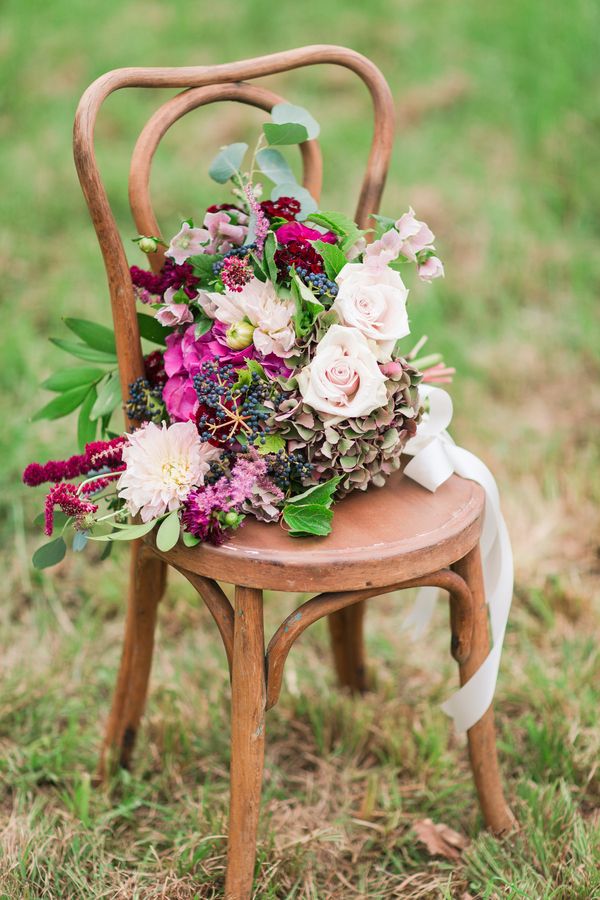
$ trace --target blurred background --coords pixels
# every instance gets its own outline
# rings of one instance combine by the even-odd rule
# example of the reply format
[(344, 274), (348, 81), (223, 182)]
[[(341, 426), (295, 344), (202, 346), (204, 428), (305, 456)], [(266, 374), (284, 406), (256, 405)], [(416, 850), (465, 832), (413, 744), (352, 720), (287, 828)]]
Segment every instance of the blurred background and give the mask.
[[(382, 213), (396, 217), (410, 205), (434, 229), (447, 278), (411, 294), (412, 329), (455, 366), (453, 437), (483, 458), (497, 476), (516, 555), (516, 590), (497, 695), (501, 755), (511, 801), (523, 826), (521, 835), (504, 844), (482, 835), (463, 744), (437, 707), (456, 683), (442, 607), (426, 642), (411, 645), (401, 627), (410, 598), (400, 595), (371, 602), (367, 636), (374, 691), (356, 704), (334, 689), (323, 623), (308, 632), (291, 655), (283, 700), (271, 717), (258, 889), (260, 897), (600, 897), (598, 802), (600, 655), (598, 648), (600, 336), (599, 8), (593, 0), (551, 5), (541, 0), (510, 0), (494, 5), (455, 0), (377, 0), (354, 6), (339, 0), (162, 3), (152, 0), (21, 2), (3, 0), (0, 36), (0, 250), (2, 311), (0, 380), (3, 575), (0, 608), (0, 896), (15, 897), (219, 897), (227, 803), (228, 685), (220, 643), (210, 618), (184, 583), (173, 578), (162, 612), (150, 704), (133, 774), (119, 778), (110, 797), (89, 787), (118, 658), (124, 607), (126, 548), (102, 565), (93, 550), (43, 574), (30, 570), (31, 551), (43, 540), (33, 524), (44, 495), (20, 485), (24, 465), (75, 452), (75, 418), (30, 424), (32, 413), (50, 399), (38, 383), (69, 361), (47, 338), (66, 335), (60, 317), (74, 315), (109, 323), (109, 303), (101, 257), (72, 163), (71, 128), (78, 99), (91, 80), (115, 67), (217, 64), (312, 43), (344, 44), (371, 57), (387, 78), (396, 99), (397, 137)], [(263, 81), (321, 121), (325, 172), (322, 207), (352, 213), (370, 142), (370, 99), (354, 74), (323, 66)], [(157, 154), (152, 182), (155, 206), (165, 235), (225, 194), (206, 174), (219, 145), (255, 136), (264, 115), (233, 104), (201, 110), (173, 128)], [(138, 131), (168, 92), (123, 91), (106, 102), (96, 133), (99, 160), (131, 261), (143, 266), (127, 204), (126, 183), (129, 159)], [(474, 841), (459, 859), (430, 856), (411, 828), (427, 815)], [(272, 596), (267, 607), (272, 628), (291, 609), (295, 598)]]

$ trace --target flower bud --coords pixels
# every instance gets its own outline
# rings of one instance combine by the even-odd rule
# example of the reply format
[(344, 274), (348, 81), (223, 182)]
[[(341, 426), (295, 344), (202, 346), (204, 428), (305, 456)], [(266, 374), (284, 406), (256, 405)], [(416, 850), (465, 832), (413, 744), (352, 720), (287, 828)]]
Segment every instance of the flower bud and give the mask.
[(138, 244), (141, 251), (145, 253), (154, 253), (158, 248), (158, 242), (155, 238), (151, 237), (144, 236), (139, 239)]
[(242, 321), (234, 323), (226, 330), (226, 343), (229, 348), (233, 350), (241, 350), (246, 348), (252, 343), (255, 326), (248, 322)]
[(244, 516), (232, 510), (225, 514), (223, 521), (226, 526), (234, 528), (239, 526), (243, 520)]

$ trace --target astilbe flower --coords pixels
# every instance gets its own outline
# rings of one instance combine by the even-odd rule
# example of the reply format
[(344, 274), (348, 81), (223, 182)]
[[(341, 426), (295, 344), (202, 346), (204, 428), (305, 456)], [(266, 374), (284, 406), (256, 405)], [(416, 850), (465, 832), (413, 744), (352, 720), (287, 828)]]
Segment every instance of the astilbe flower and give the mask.
[(217, 545), (224, 540), (226, 527), (230, 524), (239, 524), (239, 517), (244, 510), (268, 517), (271, 513), (271, 506), (277, 513), (275, 504), (283, 499), (283, 493), (267, 476), (267, 461), (256, 455), (251, 457), (238, 457), (230, 472), (213, 483), (191, 491), (183, 504), (181, 517), (185, 530), (202, 540)]
[(86, 517), (97, 511), (97, 505), (82, 499), (78, 494), (76, 486), (68, 483), (55, 484), (48, 494), (45, 503), (45, 535), (52, 535), (54, 524), (54, 510), (56, 506), (68, 517), (75, 517), (75, 526), (82, 529)]
[(270, 219), (279, 218), (285, 219), (288, 221), (293, 221), (301, 211), (301, 204), (296, 198), (288, 197), (280, 197), (274, 201), (263, 201), (260, 205), (263, 211)]
[(386, 384), (388, 398), (387, 403), (369, 415), (339, 422), (320, 416), (303, 403), (299, 391), (285, 394), (275, 417), (276, 426), (287, 442), (288, 450), (301, 451), (312, 466), (312, 473), (305, 481), (313, 484), (344, 473), (336, 493), (339, 497), (356, 489), (365, 490), (370, 483), (381, 487), (390, 475), (400, 467), (400, 453), (409, 438), (415, 434), (420, 414), (417, 386), (421, 379), (421, 373), (402, 358), (393, 362), (399, 366)]
[(270, 225), (269, 219), (256, 199), (252, 185), (246, 185), (244, 189), (248, 202), (251, 213), (255, 216), (254, 237), (254, 242), (256, 246), (256, 251), (259, 259), (262, 255), (264, 244)]
[(34, 487), (49, 482), (59, 482), (65, 480), (70, 480), (100, 469), (112, 471), (118, 470), (122, 463), (122, 449), (126, 439), (123, 435), (108, 441), (95, 441), (87, 444), (83, 454), (74, 455), (65, 460), (51, 460), (44, 464), (32, 463), (27, 466), (23, 473), (23, 481), (26, 485)]

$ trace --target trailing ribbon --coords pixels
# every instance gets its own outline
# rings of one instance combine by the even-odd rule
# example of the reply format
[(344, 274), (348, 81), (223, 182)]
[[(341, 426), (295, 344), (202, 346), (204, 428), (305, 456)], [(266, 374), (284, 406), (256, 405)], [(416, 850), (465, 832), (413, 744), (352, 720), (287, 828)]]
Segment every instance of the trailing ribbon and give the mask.
[[(513, 589), (513, 562), (511, 544), (501, 511), (497, 485), (489, 469), (473, 454), (455, 444), (446, 430), (452, 418), (453, 408), (451, 398), (443, 389), (429, 385), (420, 385), (420, 398), (429, 400), (429, 410), (418, 427), (417, 434), (408, 443), (404, 452), (413, 457), (403, 470), (405, 474), (432, 493), (454, 473), (479, 483), (485, 491), (485, 507), (480, 545), (485, 592), (490, 614), (492, 645), (489, 655), (470, 679), (441, 706), (452, 719), (458, 732), (466, 731), (479, 721), (491, 704), (495, 690), (503, 642), (511, 604)], [(418, 594), (416, 603), (405, 624), (410, 624), (414, 637), (424, 634), (434, 609), (438, 588), (424, 588)]]

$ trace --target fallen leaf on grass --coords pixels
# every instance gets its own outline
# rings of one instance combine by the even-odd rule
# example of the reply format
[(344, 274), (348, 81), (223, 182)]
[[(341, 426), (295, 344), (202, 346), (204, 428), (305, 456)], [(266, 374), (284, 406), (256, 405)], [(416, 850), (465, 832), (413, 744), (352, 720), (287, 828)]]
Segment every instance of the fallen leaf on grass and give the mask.
[(469, 842), (467, 838), (446, 825), (441, 823), (437, 824), (430, 819), (424, 819), (414, 823), (413, 827), (419, 841), (424, 844), (431, 855), (437, 855), (453, 860), (458, 860), (463, 850), (468, 846)]

